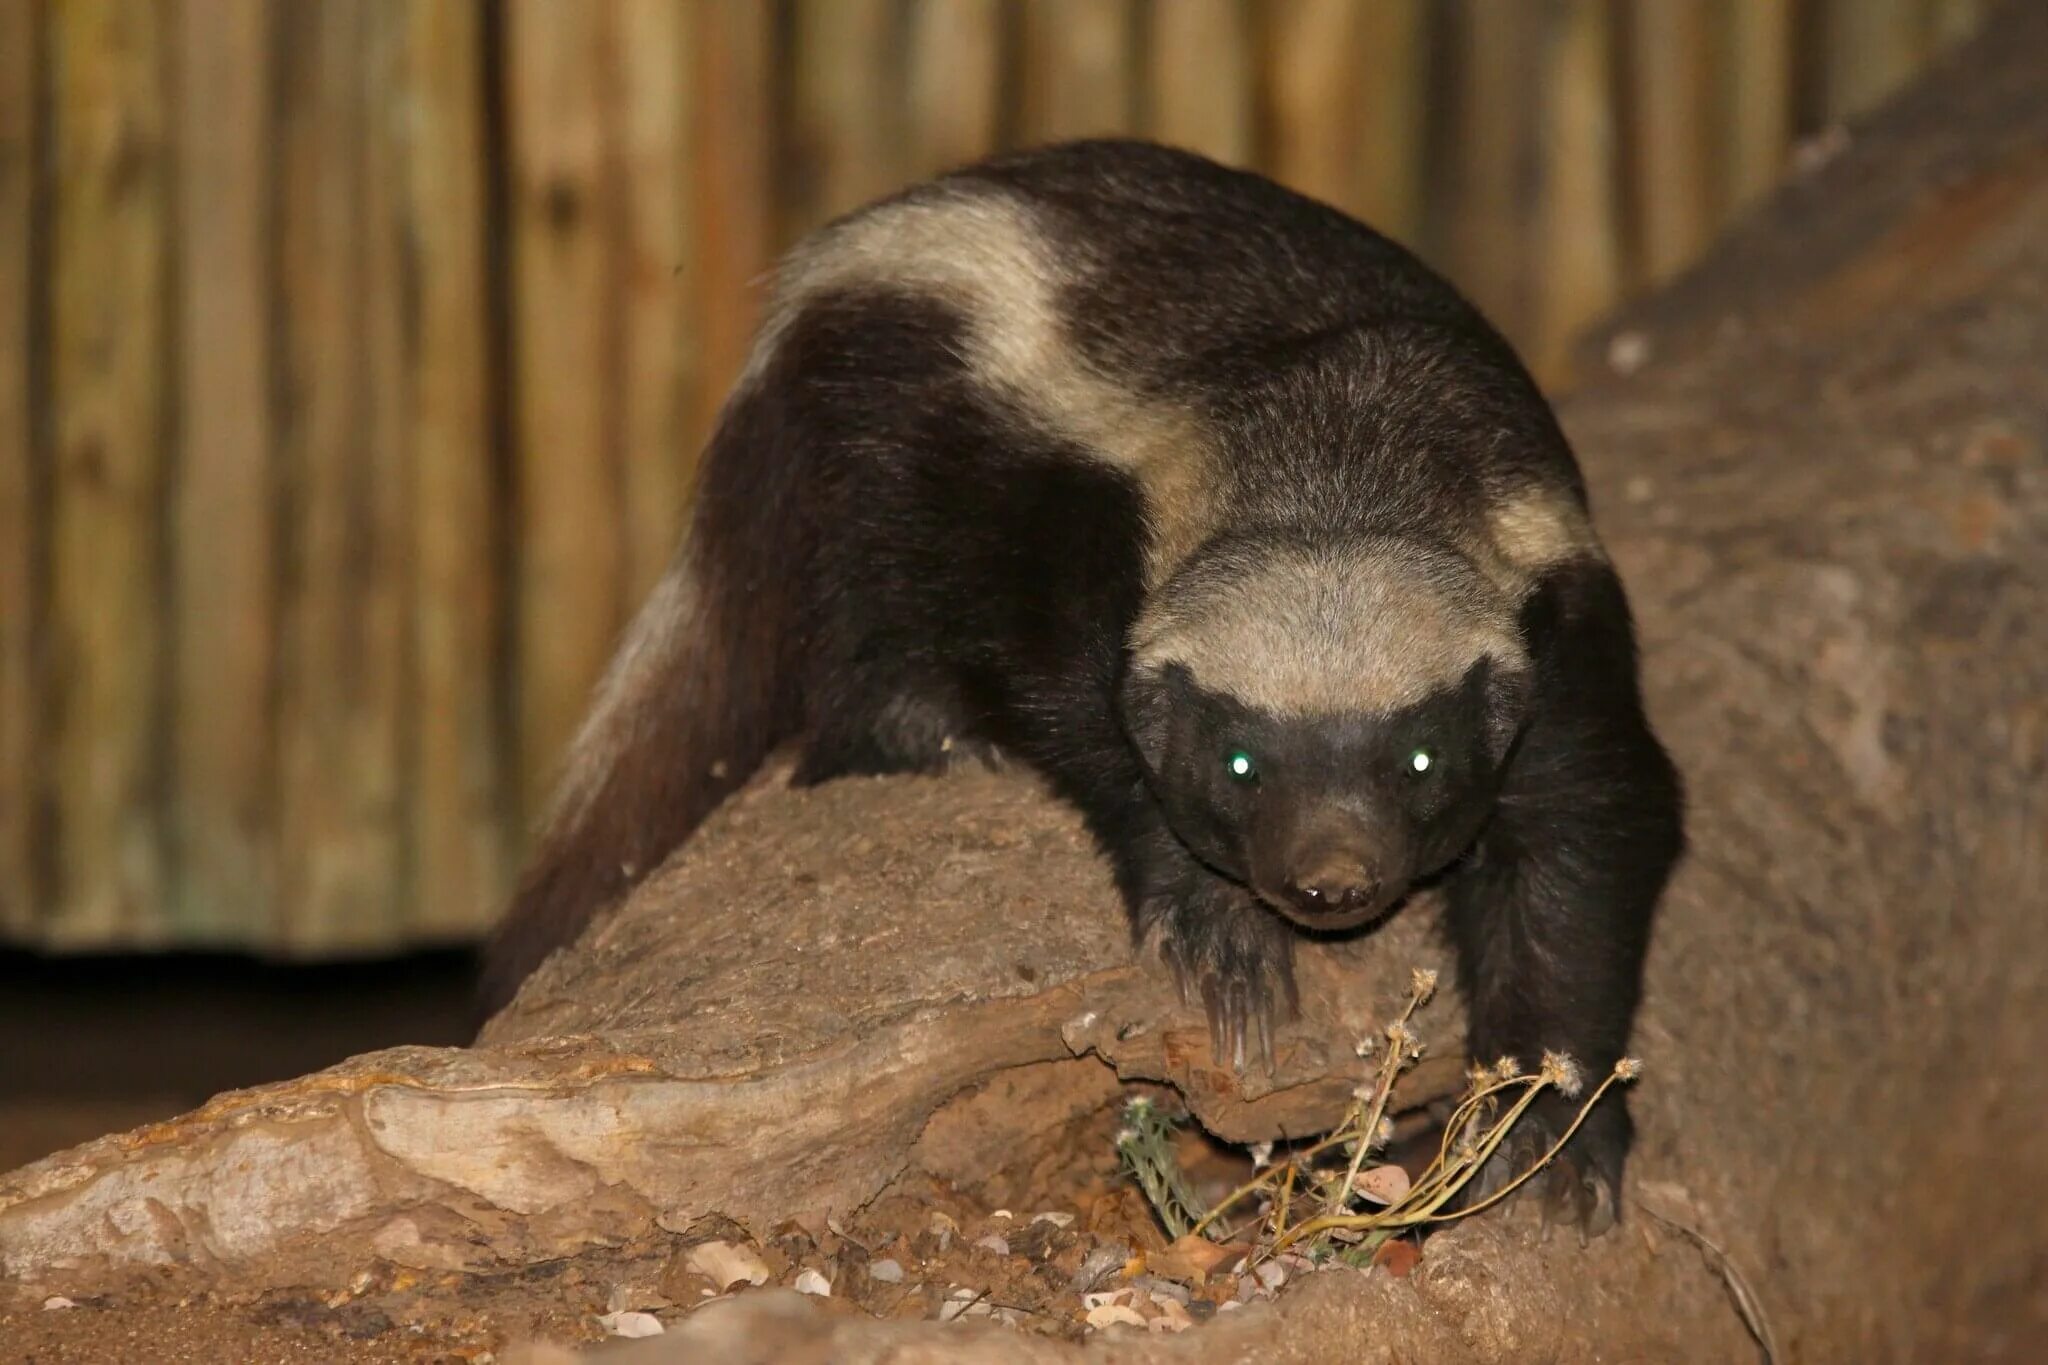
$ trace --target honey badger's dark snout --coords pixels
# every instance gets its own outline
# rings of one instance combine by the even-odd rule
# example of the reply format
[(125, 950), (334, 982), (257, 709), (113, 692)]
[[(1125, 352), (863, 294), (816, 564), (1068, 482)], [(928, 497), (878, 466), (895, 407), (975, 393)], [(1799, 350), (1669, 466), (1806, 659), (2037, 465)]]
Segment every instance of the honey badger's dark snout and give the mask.
[(1401, 856), (1385, 832), (1363, 813), (1326, 812), (1280, 834), (1256, 881), (1260, 896), (1291, 919), (1309, 928), (1338, 929), (1352, 927), (1383, 911), (1405, 888)]

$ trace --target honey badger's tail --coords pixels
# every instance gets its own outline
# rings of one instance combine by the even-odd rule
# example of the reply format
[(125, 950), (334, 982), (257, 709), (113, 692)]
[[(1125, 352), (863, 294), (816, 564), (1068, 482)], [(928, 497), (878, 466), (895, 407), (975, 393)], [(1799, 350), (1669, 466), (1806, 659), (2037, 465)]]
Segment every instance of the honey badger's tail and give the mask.
[(669, 569), (625, 633), (577, 734), (513, 898), (485, 954), (481, 1004), (490, 1013), (504, 1007), (525, 977), (648, 874), (793, 731), (800, 704), (792, 660), (805, 541), (795, 500), (795, 466), (780, 419), (758, 386), (729, 405), (706, 452), (687, 532)]

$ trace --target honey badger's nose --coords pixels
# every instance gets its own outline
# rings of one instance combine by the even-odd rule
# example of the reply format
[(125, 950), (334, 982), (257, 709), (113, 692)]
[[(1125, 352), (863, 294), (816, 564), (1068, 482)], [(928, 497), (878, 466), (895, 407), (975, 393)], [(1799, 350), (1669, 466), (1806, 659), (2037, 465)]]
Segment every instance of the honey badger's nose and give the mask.
[(1375, 872), (1359, 859), (1350, 856), (1321, 860), (1288, 880), (1286, 894), (1295, 907), (1305, 916), (1334, 916), (1353, 912), (1369, 903), (1377, 892), (1379, 879)]

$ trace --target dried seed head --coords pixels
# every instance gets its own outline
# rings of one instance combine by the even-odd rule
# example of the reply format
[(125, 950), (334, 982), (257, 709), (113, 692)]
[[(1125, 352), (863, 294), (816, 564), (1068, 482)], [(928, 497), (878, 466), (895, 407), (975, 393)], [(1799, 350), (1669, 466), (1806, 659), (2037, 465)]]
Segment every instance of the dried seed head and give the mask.
[(1568, 1055), (1553, 1051), (1547, 1051), (1543, 1054), (1540, 1078), (1555, 1086), (1566, 1097), (1576, 1097), (1583, 1088), (1583, 1080), (1578, 1064)]
[(1438, 973), (1433, 969), (1415, 968), (1412, 972), (1412, 988), (1418, 1004), (1427, 1002), (1435, 991), (1438, 980)]
[(1511, 1056), (1504, 1055), (1495, 1062), (1494, 1071), (1502, 1081), (1512, 1080), (1522, 1073), (1521, 1065), (1518, 1060)]
[(1414, 1035), (1405, 1022), (1397, 1019), (1386, 1026), (1385, 1034), (1391, 1044), (1397, 1052), (1404, 1051), (1411, 1044)]
[(1372, 1141), (1374, 1146), (1383, 1147), (1392, 1141), (1394, 1131), (1392, 1121), (1388, 1118), (1383, 1116), (1379, 1120), (1375, 1128)]
[(1614, 1076), (1623, 1081), (1632, 1081), (1638, 1078), (1642, 1071), (1642, 1063), (1639, 1058), (1625, 1057), (1618, 1060), (1614, 1068)]
[(1376, 1049), (1377, 1043), (1374, 1038), (1369, 1036), (1359, 1039), (1354, 1046), (1355, 1054), (1360, 1057), (1370, 1056)]
[(1469, 1089), (1475, 1092), (1488, 1088), (1495, 1082), (1496, 1076), (1495, 1069), (1475, 1063), (1468, 1065), (1466, 1075)]

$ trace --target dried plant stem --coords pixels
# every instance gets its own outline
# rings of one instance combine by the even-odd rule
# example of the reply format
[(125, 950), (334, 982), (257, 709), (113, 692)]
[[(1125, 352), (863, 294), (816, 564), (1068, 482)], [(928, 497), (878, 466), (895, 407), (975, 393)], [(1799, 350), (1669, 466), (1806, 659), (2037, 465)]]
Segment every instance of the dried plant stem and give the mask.
[[(1433, 991), (1435, 974), (1418, 970), (1409, 1001), (1384, 1031), (1387, 1044), (1368, 1085), (1361, 1086), (1339, 1125), (1328, 1136), (1266, 1168), (1203, 1213), (1174, 1162), (1170, 1140), (1172, 1122), (1143, 1101), (1134, 1101), (1118, 1145), (1170, 1235), (1201, 1234), (1223, 1242), (1249, 1231), (1254, 1237), (1253, 1262), (1297, 1248), (1313, 1257), (1335, 1255), (1362, 1265), (1387, 1241), (1421, 1224), (1457, 1220), (1497, 1205), (1557, 1157), (1613, 1083), (1635, 1078), (1640, 1064), (1625, 1058), (1588, 1095), (1568, 1126), (1530, 1167), (1478, 1202), (1448, 1213), (1444, 1208), (1496, 1156), (1507, 1136), (1546, 1089), (1573, 1096), (1579, 1092), (1578, 1069), (1570, 1057), (1547, 1052), (1535, 1071), (1521, 1075), (1510, 1057), (1473, 1072), (1470, 1089), (1452, 1112), (1430, 1164), (1395, 1202), (1364, 1213), (1351, 1208), (1368, 1157), (1380, 1144), (1393, 1084), (1423, 1049), (1409, 1021)], [(1259, 1192), (1271, 1192), (1271, 1209), (1223, 1227), (1222, 1216)], [(1318, 1170), (1315, 1160), (1334, 1149), (1348, 1147), (1341, 1172)]]
[(1408, 1021), (1433, 990), (1433, 974), (1426, 983), (1419, 978), (1399, 1016), (1387, 1028), (1388, 1041), (1374, 1086), (1351, 1107), (1331, 1135), (1288, 1160), (1267, 1169), (1225, 1196), (1190, 1231), (1202, 1234), (1218, 1216), (1252, 1194), (1284, 1177), (1291, 1182), (1296, 1166), (1358, 1135), (1359, 1145), (1344, 1182), (1344, 1198), (1348, 1199), (1350, 1188), (1372, 1135), (1384, 1113), (1394, 1079), (1402, 1066)]

